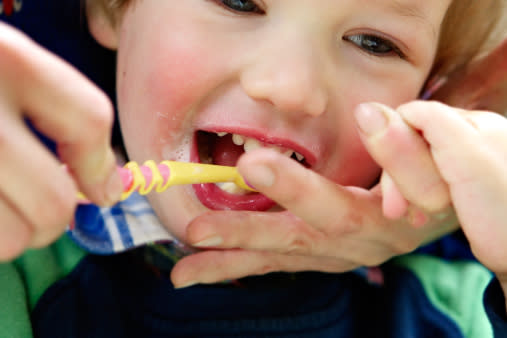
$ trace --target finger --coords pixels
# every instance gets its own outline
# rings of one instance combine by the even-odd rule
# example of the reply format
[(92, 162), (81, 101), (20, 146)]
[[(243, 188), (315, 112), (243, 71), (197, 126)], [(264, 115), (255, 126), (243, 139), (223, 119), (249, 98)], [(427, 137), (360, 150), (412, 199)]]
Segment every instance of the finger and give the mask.
[(362, 104), (356, 109), (355, 114), (361, 138), (369, 153), (375, 160), (389, 175), (395, 182), (397, 187), (405, 199), (422, 209), (431, 212), (438, 211), (446, 207), (451, 202), (446, 182), (442, 179), (428, 146), (424, 139), (412, 128), (406, 124), (397, 112), (383, 105), (377, 104)]
[(446, 182), (453, 185), (462, 182), (469, 181), (478, 173), (475, 171), (481, 168), (476, 164), (489, 155), (489, 153), (484, 151), (482, 144), (481, 137), (477, 129), (471, 121), (463, 116), (464, 111), (436, 102), (415, 102), (402, 106), (398, 110), (403, 119), (412, 127), (420, 131), (424, 135), (424, 139), (428, 142), (435, 162), (438, 166), (439, 171)]
[(202, 215), (193, 220), (187, 227), (185, 240), (194, 246), (202, 248), (238, 248), (258, 250), (267, 250), (284, 254), (319, 255), (329, 252), (328, 238), (325, 233), (319, 231), (305, 223), (297, 217), (287, 212), (266, 213), (260, 212), (244, 212), (225, 211), (209, 213)]
[(107, 204), (118, 200), (123, 187), (116, 171), (116, 163), (110, 144), (113, 110), (109, 99), (94, 85), (86, 78), (63, 61), (37, 45), (22, 34), (4, 25), (0, 25), (0, 53), (2, 57), (0, 69), (5, 85), (0, 88), (5, 95), (4, 100), (11, 103), (11, 112), (19, 114), (21, 109), (37, 129), (58, 143), (61, 159), (65, 161), (85, 194), (93, 201), (100, 204)]
[[(255, 212), (221, 211), (207, 213), (196, 218), (187, 226), (185, 241), (199, 248), (226, 249), (240, 248), (249, 250), (262, 251), (287, 255), (340, 258), (363, 265), (373, 265), (381, 262), (399, 252), (405, 253), (412, 250), (425, 238), (424, 233), (419, 233), (410, 229), (403, 219), (398, 222), (386, 221), (379, 212), (378, 219), (366, 214), (360, 225), (350, 227), (350, 224), (359, 221), (352, 219), (336, 219), (335, 223), (329, 224), (327, 231), (319, 231), (288, 212), (269, 213)], [(362, 206), (358, 203), (357, 210)]]
[(317, 229), (325, 229), (346, 215), (350, 215), (350, 218), (361, 219), (361, 214), (350, 207), (355, 197), (345, 188), (334, 183), (294, 161), (272, 150), (266, 149), (258, 149), (242, 156), (237, 163), (238, 169), (243, 177), (258, 190), (303, 220)]
[(318, 257), (288, 256), (264, 252), (260, 252), (241, 250), (210, 250), (187, 256), (179, 261), (172, 270), (171, 275), (171, 279), (174, 285), (178, 288), (190, 286), (199, 283), (215, 283), (221, 281), (241, 278), (246, 276), (255, 275), (261, 275), (276, 271), (292, 272), (305, 271), (341, 272), (350, 270), (358, 266), (343, 260)]
[(382, 206), (384, 215), (388, 218), (393, 220), (398, 219), (402, 217), (406, 214), (408, 207), (408, 202), (401, 193), (392, 179), (386, 171), (384, 171), (381, 178), (382, 196)]
[[(2, 170), (0, 170), (0, 193), (4, 199), (32, 228), (33, 234), (32, 245), (37, 246), (48, 243), (60, 234), (72, 216), (76, 202), (76, 187), (70, 176), (62, 169), (57, 161), (23, 124), (13, 122), (17, 117), (12, 114), (0, 114), (0, 152), (2, 160)], [(0, 113), (2, 108), (0, 104)]]
[(507, 139), (506, 135), (507, 127), (507, 118), (504, 116), (497, 113), (485, 111), (464, 111), (459, 114), (476, 130), (477, 135), (483, 140), (482, 144), (489, 145), (490, 150), (499, 150), (498, 154), (500, 157), (504, 154), (504, 150), (507, 149)]
[(31, 231), (30, 227), (22, 217), (10, 206), (9, 202), (4, 199), (1, 195), (0, 198), (0, 261), (7, 261), (12, 259), (22, 253), (25, 248), (29, 246), (31, 239)]
[[(505, 128), (502, 136), (502, 129), (505, 125), (504, 118), (492, 113), (478, 112), (469, 113), (438, 103), (432, 103), (433, 107), (430, 111), (413, 109), (403, 114), (407, 121), (423, 131), (432, 148), (436, 162), (440, 169), (444, 178), (450, 183), (453, 197), (453, 204), (456, 209), (460, 219), (460, 224), (470, 242), (475, 255), (488, 264), (503, 265), (502, 255), (505, 247), (501, 242), (507, 235), (505, 228), (506, 210), (504, 206), (507, 202), (506, 194), (507, 184), (505, 177), (505, 140)], [(491, 270), (497, 269), (490, 265)]]

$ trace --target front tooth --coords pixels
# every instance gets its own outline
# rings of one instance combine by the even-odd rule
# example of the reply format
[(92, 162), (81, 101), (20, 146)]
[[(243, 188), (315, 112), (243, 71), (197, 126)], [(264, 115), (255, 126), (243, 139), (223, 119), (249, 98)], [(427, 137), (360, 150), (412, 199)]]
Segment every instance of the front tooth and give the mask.
[(219, 132), (216, 134), (220, 137), (222, 137), (228, 134), (227, 132)]
[(245, 140), (242, 136), (237, 134), (233, 134), (232, 137), (233, 143), (236, 145), (240, 146), (244, 144)]
[(244, 148), (245, 152), (248, 152), (261, 147), (262, 146), (260, 142), (259, 141), (255, 139), (249, 138), (244, 143)]
[(297, 152), (295, 152), (295, 155), (298, 161), (302, 161), (304, 158), (305, 157), (301, 154)]

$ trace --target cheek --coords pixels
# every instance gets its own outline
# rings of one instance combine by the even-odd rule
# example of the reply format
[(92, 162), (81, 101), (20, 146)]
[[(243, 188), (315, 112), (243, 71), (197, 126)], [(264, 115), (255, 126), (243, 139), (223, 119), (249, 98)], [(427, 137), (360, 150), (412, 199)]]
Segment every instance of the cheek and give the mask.
[(213, 70), (210, 61), (200, 56), (205, 52), (199, 50), (198, 47), (186, 48), (178, 48), (173, 46), (167, 53), (154, 58), (152, 65), (146, 75), (146, 86), (149, 100), (162, 108), (165, 108), (172, 115), (176, 118), (178, 113), (184, 112), (188, 110), (197, 103), (200, 97), (204, 96), (209, 84), (210, 72)]
[(379, 167), (369, 154), (361, 141), (357, 131), (353, 113), (358, 104), (366, 102), (379, 102), (395, 108), (405, 102), (416, 99), (423, 81), (416, 77), (404, 86), (399, 85), (400, 77), (394, 78), (386, 76), (382, 79), (371, 78), (367, 79), (361, 79), (360, 74), (351, 76), (345, 86), (340, 86), (337, 97), (339, 101), (340, 109), (345, 114), (336, 114), (334, 120), (328, 124), (339, 127), (327, 131), (336, 138), (330, 138), (331, 146), (329, 163), (335, 163), (334, 166), (321, 169), (327, 177), (340, 184), (367, 187), (376, 182), (381, 171)]
[(360, 139), (353, 124), (350, 128), (343, 132), (337, 141), (337, 146), (336, 150), (328, 163), (335, 163), (332, 167), (326, 164), (326, 168), (323, 168), (323, 174), (340, 185), (353, 186), (368, 187), (377, 180), (380, 173), (380, 168), (370, 156)]
[(350, 185), (364, 187), (370, 187), (377, 179), (380, 174), (381, 170), (379, 166), (375, 162), (367, 152), (359, 138), (359, 137), (349, 140), (349, 147), (342, 161), (342, 168), (337, 168), (340, 175), (338, 178), (338, 182), (343, 185)]
[[(163, 41), (163, 45), (155, 41), (144, 41), (133, 44), (137, 48), (131, 49), (125, 48), (125, 54), (119, 56), (119, 73), (121, 77), (118, 82), (119, 106), (121, 113), (122, 127), (125, 138), (135, 137), (139, 147), (148, 147), (154, 151), (149, 156), (160, 155), (183, 137), (189, 138), (187, 134), (192, 122), (193, 112), (199, 105), (200, 100), (207, 95), (214, 86), (218, 69), (212, 59), (203, 57), (207, 54), (202, 45), (193, 44), (189, 40), (184, 43), (180, 42), (178, 37), (170, 41), (169, 37)], [(147, 132), (139, 134), (140, 127)]]

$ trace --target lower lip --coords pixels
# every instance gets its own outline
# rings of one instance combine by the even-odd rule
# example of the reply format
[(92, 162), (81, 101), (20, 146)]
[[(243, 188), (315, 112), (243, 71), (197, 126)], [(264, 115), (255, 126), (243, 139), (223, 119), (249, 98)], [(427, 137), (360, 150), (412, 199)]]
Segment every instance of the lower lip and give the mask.
[[(209, 184), (197, 184), (193, 185), (193, 188), (197, 197), (201, 203), (209, 209), (214, 210), (233, 210), (256, 211), (265, 211), (275, 206), (276, 203), (264, 195), (257, 193), (248, 193), (243, 195), (237, 194), (231, 194), (220, 189), (217, 185), (208, 183)], [(191, 156), (190, 160), (196, 163), (200, 163), (197, 147), (197, 142), (194, 140), (192, 147)]]
[(195, 184), (193, 187), (197, 197), (203, 205), (212, 210), (236, 210), (259, 211), (265, 211), (273, 207), (275, 204), (272, 200), (261, 194), (257, 193), (251, 193), (243, 195), (233, 194), (228, 193), (222, 190), (216, 184)]

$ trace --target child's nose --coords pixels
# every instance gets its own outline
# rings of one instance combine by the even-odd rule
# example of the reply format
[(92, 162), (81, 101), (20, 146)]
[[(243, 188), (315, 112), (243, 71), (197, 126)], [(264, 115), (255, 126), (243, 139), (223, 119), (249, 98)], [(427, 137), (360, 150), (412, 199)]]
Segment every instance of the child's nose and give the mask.
[(294, 35), (292, 39), (286, 39), (282, 42), (278, 39), (273, 43), (267, 43), (259, 45), (258, 51), (252, 58), (250, 63), (246, 66), (241, 75), (241, 83), (246, 93), (251, 97), (257, 100), (264, 100), (269, 102), (282, 112), (298, 115), (304, 115), (316, 117), (321, 115), (326, 111), (329, 98), (329, 88), (326, 71), (327, 67), (326, 56), (312, 43)]

